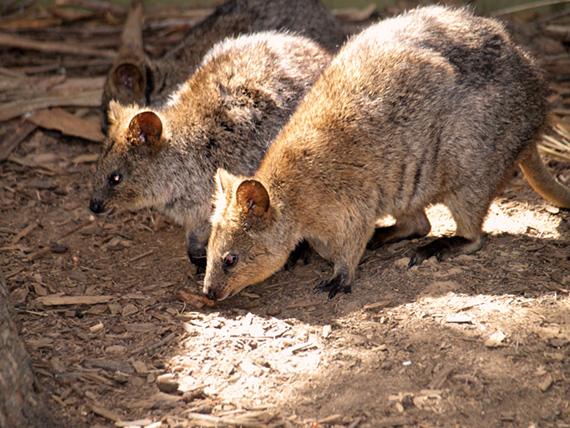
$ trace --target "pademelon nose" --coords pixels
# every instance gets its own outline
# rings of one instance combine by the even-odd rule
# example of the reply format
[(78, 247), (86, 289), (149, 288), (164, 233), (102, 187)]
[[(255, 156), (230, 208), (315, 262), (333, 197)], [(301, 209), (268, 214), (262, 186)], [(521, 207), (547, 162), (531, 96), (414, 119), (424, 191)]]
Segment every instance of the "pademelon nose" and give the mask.
[(218, 294), (214, 289), (210, 288), (207, 292), (207, 297), (212, 300), (217, 300), (217, 294)]
[(98, 200), (91, 199), (89, 206), (90, 210), (94, 213), (101, 213), (103, 210), (103, 203), (100, 201), (96, 201)]

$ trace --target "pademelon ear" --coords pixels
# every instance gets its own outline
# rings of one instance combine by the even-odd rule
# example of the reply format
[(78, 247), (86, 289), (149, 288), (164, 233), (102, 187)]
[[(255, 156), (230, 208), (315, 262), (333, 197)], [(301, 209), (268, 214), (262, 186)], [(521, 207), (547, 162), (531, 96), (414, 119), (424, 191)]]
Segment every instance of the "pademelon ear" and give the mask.
[(119, 92), (129, 95), (132, 99), (134, 94), (135, 99), (142, 96), (144, 93), (144, 89), (146, 84), (143, 73), (141, 69), (143, 65), (125, 62), (126, 63), (121, 64), (114, 69), (111, 76), (115, 85)]
[(222, 168), (218, 168), (216, 176), (216, 180), (217, 188), (221, 193), (225, 193), (229, 189), (231, 188), (233, 182), (237, 180), (237, 177), (226, 170)]
[(107, 114), (109, 121), (110, 124), (117, 122), (119, 120), (123, 106), (115, 100), (111, 100), (108, 106), (108, 110)]
[(236, 191), (236, 198), (238, 206), (240, 206), (243, 212), (245, 212), (250, 216), (257, 218), (261, 218), (269, 209), (270, 203), (269, 194), (263, 185), (259, 182), (255, 180), (244, 180), (238, 187)]
[(163, 125), (159, 116), (155, 113), (151, 111), (143, 111), (143, 112), (136, 114), (131, 120), (129, 124), (129, 136), (131, 141), (136, 145), (150, 149), (153, 154), (156, 154), (160, 149), (162, 145), (161, 138), (163, 131)]

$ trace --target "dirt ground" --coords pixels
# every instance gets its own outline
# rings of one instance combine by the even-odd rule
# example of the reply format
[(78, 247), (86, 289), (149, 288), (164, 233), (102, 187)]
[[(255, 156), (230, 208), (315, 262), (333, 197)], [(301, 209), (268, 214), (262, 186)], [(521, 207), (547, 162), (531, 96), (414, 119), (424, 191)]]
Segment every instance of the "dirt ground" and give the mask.
[[(480, 252), (441, 263), (433, 261), (408, 269), (408, 254), (418, 245), (455, 230), (447, 209), (437, 205), (428, 211), (433, 230), (426, 239), (390, 245), (364, 255), (352, 293), (329, 299), (313, 293), (313, 287), (331, 274), (331, 266), (316, 256), (213, 307), (195, 308), (184, 301), (179, 292), (200, 293), (201, 283), (185, 254), (183, 230), (153, 212), (126, 213), (95, 217), (89, 212), (90, 178), (101, 145), (39, 128), (22, 141), (6, 161), (0, 163), (0, 263), (21, 319), (22, 335), (31, 354), (41, 388), (65, 427), (303, 426), (374, 427), (570, 427), (570, 213), (551, 206), (531, 190), (519, 171), (491, 206), (484, 228), (489, 237)], [(567, 44), (537, 36), (530, 21), (518, 33), (535, 47), (555, 91), (551, 99), (559, 120), (569, 125), (570, 81), (558, 64), (568, 60)], [(551, 171), (564, 183), (570, 182), (570, 163), (548, 158)], [(19, 119), (0, 123), (0, 143), (21, 127)], [(96, 109), (68, 109), (98, 121)], [(2, 50), (0, 57), (14, 54), (14, 50)]]

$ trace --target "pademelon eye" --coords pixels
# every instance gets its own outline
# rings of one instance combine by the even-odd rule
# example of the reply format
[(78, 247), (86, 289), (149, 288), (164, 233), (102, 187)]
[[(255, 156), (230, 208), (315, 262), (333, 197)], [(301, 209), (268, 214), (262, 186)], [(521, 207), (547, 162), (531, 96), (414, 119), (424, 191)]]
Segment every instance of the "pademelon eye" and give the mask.
[(112, 186), (114, 186), (122, 182), (123, 177), (121, 173), (117, 172), (114, 172), (110, 174), (108, 178), (109, 184)]
[(238, 260), (238, 256), (235, 254), (228, 254), (222, 259), (223, 268), (226, 269), (230, 268), (236, 264)]

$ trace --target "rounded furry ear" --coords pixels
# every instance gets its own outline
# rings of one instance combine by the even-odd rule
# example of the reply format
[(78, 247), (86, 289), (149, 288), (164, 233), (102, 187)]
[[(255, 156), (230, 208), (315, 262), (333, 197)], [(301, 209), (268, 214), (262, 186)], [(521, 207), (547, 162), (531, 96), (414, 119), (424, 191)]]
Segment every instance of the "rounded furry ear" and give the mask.
[(216, 180), (217, 188), (220, 192), (225, 193), (231, 186), (234, 181), (238, 178), (226, 170), (222, 168), (218, 168), (216, 176)]
[(115, 85), (120, 92), (125, 92), (131, 94), (135, 94), (135, 96), (139, 96), (144, 93), (146, 83), (142, 72), (136, 64), (128, 63), (122, 63), (114, 69), (111, 77), (114, 81)]
[(270, 201), (268, 193), (264, 186), (259, 182), (255, 180), (246, 180), (239, 185), (236, 191), (236, 197), (238, 205), (243, 211), (256, 218), (261, 218), (268, 210), (270, 205)]
[(111, 100), (109, 103), (108, 110), (107, 114), (108, 116), (109, 123), (114, 123), (119, 120), (121, 109), (122, 111), (123, 106), (115, 100)]
[(143, 147), (147, 147), (151, 150), (153, 154), (156, 154), (161, 147), (161, 139), (163, 128), (162, 122), (159, 116), (155, 113), (151, 111), (145, 111), (140, 113), (139, 113), (132, 118), (129, 125), (129, 132), (130, 140), (137, 145)]

